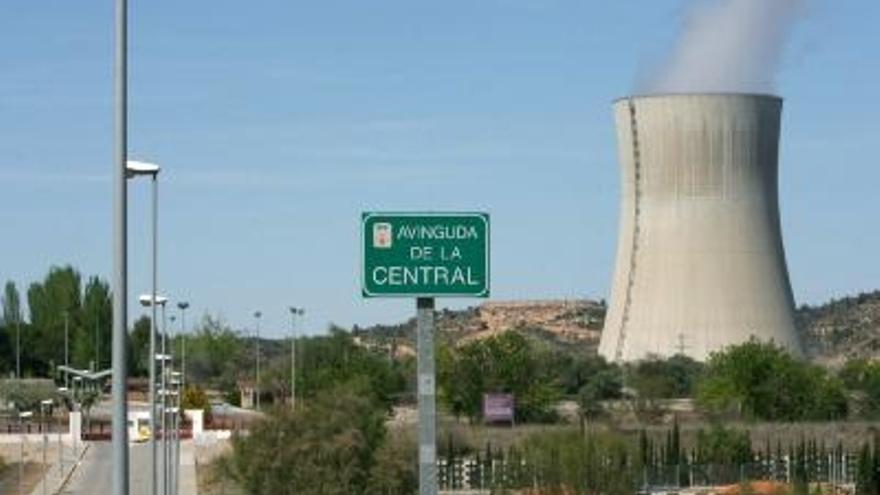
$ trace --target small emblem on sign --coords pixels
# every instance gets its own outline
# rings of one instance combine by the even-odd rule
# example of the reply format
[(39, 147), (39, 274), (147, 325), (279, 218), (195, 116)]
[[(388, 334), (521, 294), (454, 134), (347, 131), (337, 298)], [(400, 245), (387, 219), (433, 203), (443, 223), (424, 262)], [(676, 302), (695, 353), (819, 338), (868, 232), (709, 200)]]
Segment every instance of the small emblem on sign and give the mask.
[(380, 222), (373, 225), (373, 248), (388, 249), (392, 247), (392, 227), (390, 223)]

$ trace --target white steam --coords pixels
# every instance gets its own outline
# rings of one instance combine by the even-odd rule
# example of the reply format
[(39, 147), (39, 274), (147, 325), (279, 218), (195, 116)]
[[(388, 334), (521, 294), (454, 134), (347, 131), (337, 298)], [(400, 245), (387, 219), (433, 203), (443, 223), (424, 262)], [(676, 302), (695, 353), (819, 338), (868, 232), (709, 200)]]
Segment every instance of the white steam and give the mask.
[(649, 85), (648, 91), (656, 93), (702, 92), (744, 92), (773, 93), (774, 81), (786, 42), (792, 29), (805, 10), (805, 0), (703, 0), (698, 2), (694, 1), (673, 52)]

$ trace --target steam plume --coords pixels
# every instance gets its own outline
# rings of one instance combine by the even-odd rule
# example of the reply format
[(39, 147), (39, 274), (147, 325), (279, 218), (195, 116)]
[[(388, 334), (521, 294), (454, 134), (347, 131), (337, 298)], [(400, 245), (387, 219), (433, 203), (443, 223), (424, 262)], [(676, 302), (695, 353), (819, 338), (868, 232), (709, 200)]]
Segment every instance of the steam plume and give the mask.
[(773, 93), (774, 81), (786, 41), (793, 27), (805, 9), (806, 0), (706, 0), (692, 4), (675, 49), (647, 89), (653, 93), (700, 92), (752, 92)]

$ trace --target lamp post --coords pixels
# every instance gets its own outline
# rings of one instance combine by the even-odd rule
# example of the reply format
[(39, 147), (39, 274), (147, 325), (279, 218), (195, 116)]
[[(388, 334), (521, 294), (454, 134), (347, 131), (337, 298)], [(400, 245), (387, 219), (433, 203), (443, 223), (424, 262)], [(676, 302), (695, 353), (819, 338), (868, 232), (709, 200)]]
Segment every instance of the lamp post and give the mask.
[(295, 386), (296, 372), (296, 317), (304, 315), (304, 309), (291, 306), (289, 309), (291, 314), (291, 408), (295, 410), (296, 404), (296, 390)]
[(33, 413), (30, 411), (19, 411), (18, 417), (19, 421), (19, 429), (22, 436), (20, 444), (19, 452), (18, 475), (18, 489), (19, 495), (24, 495), (23, 478), (24, 452), (24, 446), (25, 440), (23, 423), (23, 419), (32, 417)]
[(182, 301), (178, 302), (177, 306), (180, 311), (180, 333), (181, 339), (180, 343), (181, 351), (181, 389), (185, 391), (186, 379), (186, 335), (185, 314), (186, 310), (189, 306), (189, 302)]
[(79, 419), (79, 423), (80, 431), (78, 434), (73, 436), (73, 443), (74, 457), (78, 456), (78, 449), (79, 437), (81, 433), (82, 425), (82, 421), (81, 408), (78, 401), (78, 393), (80, 390), (77, 386), (82, 380), (82, 376), (74, 376), (73, 379), (72, 400), (73, 406), (74, 411), (80, 413)]
[(152, 294), (140, 296), (139, 301), (142, 306), (151, 308), (152, 314), (151, 323), (149, 359), (149, 386), (150, 414), (149, 418), (151, 462), (151, 493), (154, 495), (158, 494), (157, 481), (157, 460), (156, 441), (157, 427), (156, 417), (158, 413), (156, 407), (156, 368), (155, 364), (156, 358), (156, 319), (157, 313), (156, 306), (161, 304), (164, 308), (167, 298), (156, 294), (156, 283), (155, 224), (155, 220), (154, 224), (153, 285)]
[[(21, 336), (20, 315), (16, 315), (15, 321), (16, 325), (16, 379), (19, 380), (21, 379)], [(20, 386), (20, 384), (16, 386)]]
[[(64, 319), (64, 352), (65, 366), (68, 367), (70, 366), (69, 359), (69, 312), (65, 309), (63, 313)], [(66, 374), (68, 381), (67, 385), (69, 385), (69, 373)]]
[[(163, 375), (162, 385), (159, 391), (161, 398), (159, 409), (161, 409), (161, 419), (160, 428), (162, 436), (162, 495), (167, 495), (168, 477), (168, 449), (167, 436), (166, 419), (168, 412), (168, 401), (169, 391), (166, 387), (166, 381)], [(170, 360), (171, 356), (163, 353), (155, 356), (156, 359), (162, 361), (161, 369), (164, 376), (166, 366), (166, 362)], [(155, 433), (151, 436), (155, 437)], [(158, 480), (156, 482), (158, 486)]]
[(260, 411), (260, 319), (262, 315), (261, 311), (254, 311), (255, 325), (255, 390), (256, 394), (255, 401), (255, 410)]
[(40, 402), (41, 413), (41, 417), (43, 425), (43, 447), (42, 458), (43, 470), (42, 491), (43, 495), (47, 495), (48, 475), (47, 453), (48, 445), (48, 427), (50, 423), (46, 419), (46, 409), (50, 408), (54, 403), (54, 401), (50, 399), (45, 399)]
[[(63, 480), (64, 465), (63, 460), (63, 453), (62, 432), (61, 417), (59, 417), (59, 423), (57, 432), (58, 448), (59, 474), (59, 479)], [(57, 390), (58, 394), (62, 396), (68, 393), (68, 387), (59, 387)]]
[(171, 482), (171, 494), (177, 495), (179, 487), (180, 455), (180, 438), (181, 398), (181, 373), (176, 371), (171, 373), (171, 385), (174, 389), (173, 394), (175, 401), (172, 411), (172, 427), (174, 434), (174, 441), (172, 457)]

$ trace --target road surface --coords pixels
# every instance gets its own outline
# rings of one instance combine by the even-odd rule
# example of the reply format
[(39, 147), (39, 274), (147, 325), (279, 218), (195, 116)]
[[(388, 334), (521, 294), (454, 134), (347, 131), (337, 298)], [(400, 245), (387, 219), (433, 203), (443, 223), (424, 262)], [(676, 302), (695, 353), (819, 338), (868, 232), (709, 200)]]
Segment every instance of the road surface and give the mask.
[[(79, 467), (73, 475), (67, 487), (62, 493), (66, 495), (85, 495), (108, 494), (112, 493), (111, 485), (112, 475), (112, 444), (108, 442), (92, 442)], [(149, 443), (131, 444), (130, 455), (130, 495), (150, 495), (149, 477), (150, 473), (150, 450)], [(162, 453), (161, 444), (157, 444), (158, 466), (161, 474), (162, 460)], [(162, 493), (160, 484), (159, 491), (160, 495)]]

